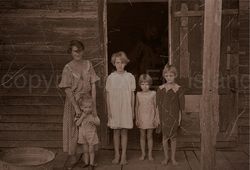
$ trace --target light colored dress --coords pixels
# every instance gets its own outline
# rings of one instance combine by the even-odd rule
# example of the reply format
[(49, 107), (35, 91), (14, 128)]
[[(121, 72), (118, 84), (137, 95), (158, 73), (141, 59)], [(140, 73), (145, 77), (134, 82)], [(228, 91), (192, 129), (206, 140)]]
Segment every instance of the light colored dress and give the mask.
[(106, 83), (106, 90), (109, 94), (110, 111), (111, 119), (108, 120), (108, 126), (113, 129), (117, 129), (124, 128), (130, 129), (133, 128), (133, 122), (132, 101), (131, 102), (132, 97), (132, 93), (133, 91), (134, 93), (136, 84), (135, 85), (135, 80), (134, 76), (130, 73), (125, 71), (125, 72), (121, 74), (116, 72), (111, 73), (108, 77)]
[[(95, 118), (94, 116), (90, 114), (91, 115), (87, 115), (87, 117), (83, 119), (83, 120), (80, 126), (79, 127), (79, 134), (78, 143), (81, 144), (95, 145), (98, 144), (99, 141), (96, 128), (97, 127), (95, 126), (100, 124), (100, 119), (96, 116)], [(89, 121), (94, 122), (93, 124), (88, 122), (91, 122)]]
[(139, 125), (138, 128), (143, 129), (152, 129), (157, 127), (154, 124), (154, 122), (158, 121), (158, 117), (156, 114), (156, 92), (154, 91), (149, 91), (147, 92), (137, 92), (136, 96), (137, 98), (138, 104), (137, 108), (138, 106), (137, 120), (139, 121)]
[[(89, 96), (91, 93), (91, 84), (96, 82), (99, 78), (96, 74), (90, 61), (85, 60), (84, 62), (83, 60), (82, 74), (80, 75), (77, 73), (73, 72), (73, 70), (70, 65), (70, 63), (66, 64), (64, 68), (62, 74), (62, 78), (59, 87), (64, 89), (66, 88), (70, 88), (76, 100), (82, 95), (88, 94)], [(78, 130), (78, 129), (74, 121), (75, 114), (75, 110), (68, 96), (66, 96), (64, 109), (63, 120), (63, 151), (68, 153), (69, 155), (73, 155), (75, 154), (77, 150)]]

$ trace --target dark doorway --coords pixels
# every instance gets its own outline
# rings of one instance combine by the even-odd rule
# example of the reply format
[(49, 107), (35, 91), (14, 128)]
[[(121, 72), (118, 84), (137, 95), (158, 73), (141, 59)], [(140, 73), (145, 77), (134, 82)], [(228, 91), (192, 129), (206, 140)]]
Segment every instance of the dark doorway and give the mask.
[[(116, 3), (108, 2), (107, 7), (107, 21), (108, 43), (108, 58), (109, 62), (108, 68), (109, 74), (115, 69), (110, 62), (111, 55), (115, 52), (124, 51), (128, 56), (131, 62), (127, 65), (126, 70), (133, 73), (138, 81), (139, 74), (148, 73), (153, 79), (153, 89), (162, 83), (161, 72), (164, 66), (168, 61), (168, 2), (159, 2), (155, 1), (151, 2), (140, 2), (132, 3), (131, 1), (127, 1), (127, 3)], [(135, 126), (134, 129), (129, 131), (129, 140), (128, 142), (129, 148), (139, 148), (139, 130)], [(155, 144), (159, 144), (161, 140), (159, 136), (155, 135)], [(112, 144), (112, 136), (110, 135), (109, 140)]]

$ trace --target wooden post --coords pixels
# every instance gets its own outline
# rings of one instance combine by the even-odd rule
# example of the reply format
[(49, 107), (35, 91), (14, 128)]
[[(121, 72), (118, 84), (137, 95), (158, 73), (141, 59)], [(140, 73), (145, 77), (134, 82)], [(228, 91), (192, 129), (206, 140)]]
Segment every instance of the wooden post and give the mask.
[(188, 7), (186, 3), (182, 3), (181, 6), (181, 12), (184, 16), (183, 15), (180, 19), (181, 24), (180, 31), (180, 78), (188, 78), (189, 76), (189, 59), (188, 42)]
[(221, 28), (222, 0), (206, 0), (205, 3), (204, 28), (204, 33), (203, 56), (203, 87), (202, 92), (200, 120), (201, 134), (201, 170), (214, 170), (216, 165), (215, 158), (216, 146), (216, 136), (218, 131), (219, 113), (219, 97), (218, 92), (219, 72), (220, 50)]
[(173, 62), (172, 46), (172, 14), (171, 16), (172, 10), (172, 0), (168, 0), (168, 29), (169, 29), (168, 33), (168, 37), (169, 45), (168, 44), (169, 52), (169, 64), (172, 64)]

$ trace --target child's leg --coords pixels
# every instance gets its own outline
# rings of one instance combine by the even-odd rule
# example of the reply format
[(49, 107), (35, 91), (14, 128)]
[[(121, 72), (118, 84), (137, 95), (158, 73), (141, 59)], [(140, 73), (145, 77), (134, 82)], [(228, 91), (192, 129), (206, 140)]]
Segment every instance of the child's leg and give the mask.
[(165, 165), (167, 165), (168, 161), (168, 139), (164, 139), (164, 136), (163, 138), (163, 144), (164, 154), (165, 158), (164, 159), (161, 163)]
[(140, 129), (140, 141), (141, 151), (142, 153), (140, 158), (138, 159), (140, 160), (144, 160), (145, 156), (145, 146), (146, 140), (145, 142), (146, 138), (145, 140), (146, 130), (144, 129)]
[(177, 165), (178, 164), (175, 158), (176, 150), (176, 138), (172, 138), (170, 139), (171, 143), (171, 160), (174, 165)]
[(89, 164), (89, 148), (87, 144), (83, 144), (83, 159), (85, 164)]
[(125, 165), (123, 164), (127, 164), (126, 156), (127, 144), (127, 129), (122, 129), (121, 132), (121, 139), (122, 151), (121, 160), (120, 164)]
[(90, 165), (93, 165), (94, 166), (95, 161), (94, 163), (95, 154), (94, 145), (89, 145), (89, 153), (90, 161)]
[(153, 144), (153, 139), (152, 135), (153, 133), (153, 129), (148, 129), (147, 131), (147, 135), (148, 149), (148, 158), (149, 160), (153, 160), (152, 154)]
[(120, 131), (122, 130), (118, 129), (114, 129), (113, 132), (113, 138), (114, 146), (115, 156), (112, 162), (113, 163), (115, 164), (119, 163), (120, 155), (119, 151), (120, 141)]

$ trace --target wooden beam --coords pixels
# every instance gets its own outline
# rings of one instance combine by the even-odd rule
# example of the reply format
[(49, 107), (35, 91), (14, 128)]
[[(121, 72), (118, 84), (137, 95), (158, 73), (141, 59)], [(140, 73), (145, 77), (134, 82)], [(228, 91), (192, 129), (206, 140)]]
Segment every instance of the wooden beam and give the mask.
[(216, 147), (215, 149), (216, 141), (216, 136), (218, 131), (219, 113), (219, 97), (218, 93), (219, 71), (220, 51), (221, 29), (222, 4), (222, 0), (208, 0), (210, 1), (205, 1), (204, 30), (203, 58), (203, 85), (202, 92), (200, 120), (201, 134), (201, 170), (215, 170), (216, 163), (215, 159), (215, 155)]
[[(204, 11), (189, 11), (186, 13), (181, 12), (183, 11), (178, 11), (174, 13), (174, 17), (186, 17), (184, 16), (188, 17), (186, 16), (191, 17), (202, 16), (204, 15)], [(224, 9), (222, 12), (223, 15), (236, 15), (240, 12), (237, 12), (240, 10), (236, 9)]]

